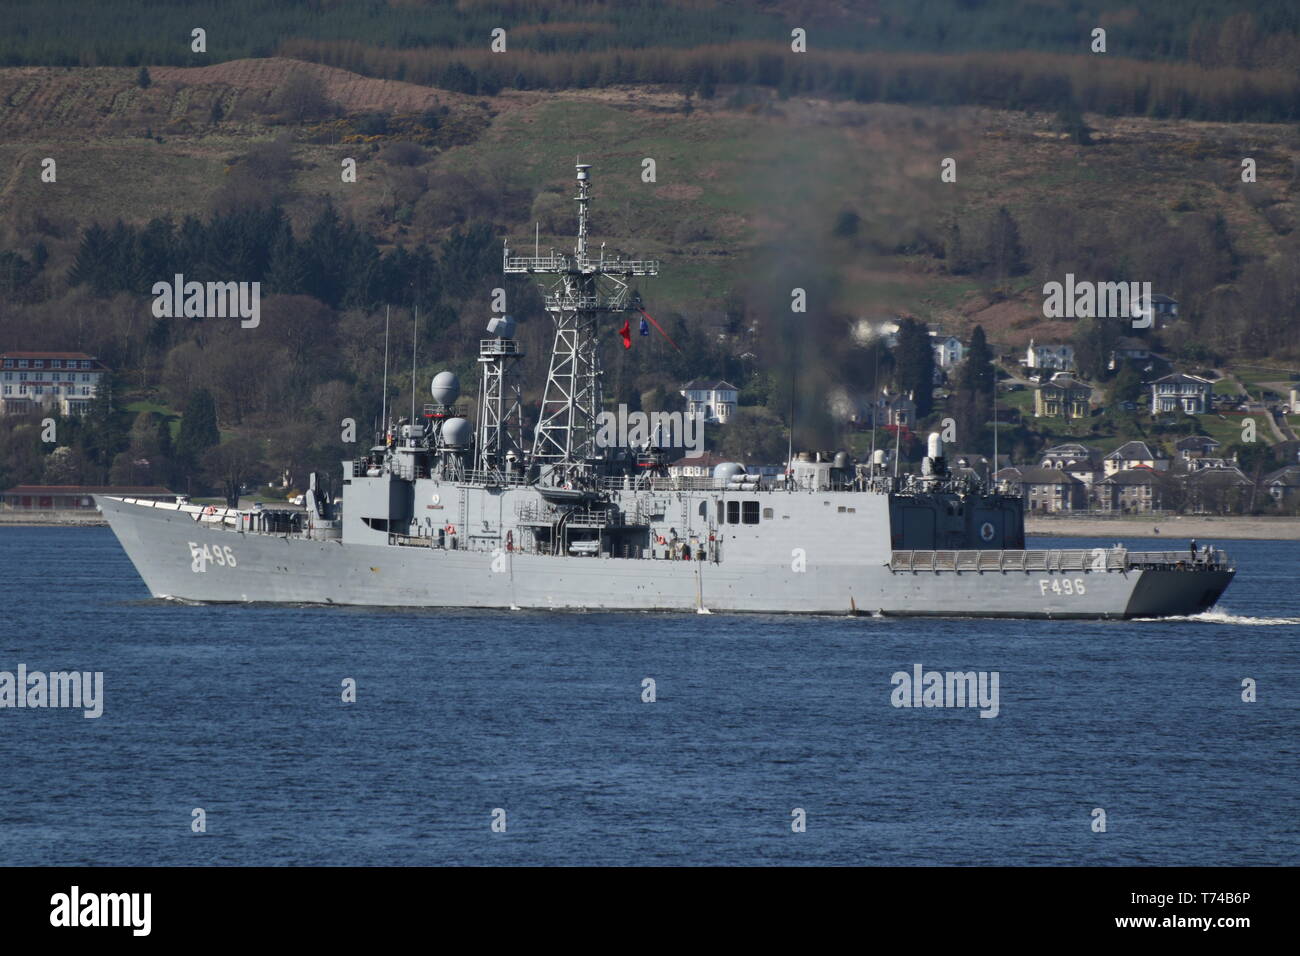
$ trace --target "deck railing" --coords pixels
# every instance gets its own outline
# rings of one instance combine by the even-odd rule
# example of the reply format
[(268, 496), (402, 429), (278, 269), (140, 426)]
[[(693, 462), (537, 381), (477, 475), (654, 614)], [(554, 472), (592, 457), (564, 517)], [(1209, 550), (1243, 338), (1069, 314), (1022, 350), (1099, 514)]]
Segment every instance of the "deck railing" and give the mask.
[(1125, 549), (1098, 549), (1071, 550), (962, 550), (952, 551), (898, 550), (892, 551), (889, 566), (892, 571), (1102, 571), (1140, 569), (1188, 570), (1217, 570), (1231, 567), (1228, 556), (1223, 550), (1197, 551), (1132, 552)]

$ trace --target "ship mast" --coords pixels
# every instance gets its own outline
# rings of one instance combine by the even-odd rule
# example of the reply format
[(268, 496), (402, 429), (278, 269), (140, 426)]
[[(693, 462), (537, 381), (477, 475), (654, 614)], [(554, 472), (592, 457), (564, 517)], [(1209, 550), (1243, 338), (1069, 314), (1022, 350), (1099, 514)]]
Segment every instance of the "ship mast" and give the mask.
[(522, 453), (522, 395), (512, 368), (525, 353), (515, 338), (516, 322), (509, 316), (496, 316), (491, 319), (487, 328), (492, 338), (480, 340), (479, 364), (481, 369), (480, 398), (478, 405), (478, 417), (475, 470), (485, 477), (503, 475), (509, 460)]
[(503, 269), (506, 274), (528, 273), (549, 277), (540, 279), (545, 309), (553, 315), (554, 343), (530, 459), (543, 468), (543, 480), (556, 483), (586, 469), (588, 463), (604, 457), (596, 442), (597, 420), (602, 404), (598, 324), (603, 317), (629, 312), (639, 307), (631, 298), (632, 277), (658, 274), (658, 261), (606, 258), (603, 249), (595, 259), (588, 254), (588, 205), (590, 201), (590, 164), (576, 163), (578, 218), (577, 242), (572, 256), (551, 252), (546, 256), (512, 256), (508, 247), (503, 250)]

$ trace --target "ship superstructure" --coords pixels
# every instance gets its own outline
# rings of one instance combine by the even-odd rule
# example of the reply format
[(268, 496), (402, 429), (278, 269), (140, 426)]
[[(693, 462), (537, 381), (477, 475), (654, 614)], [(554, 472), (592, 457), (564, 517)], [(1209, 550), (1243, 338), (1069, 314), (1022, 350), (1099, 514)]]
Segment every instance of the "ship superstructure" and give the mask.
[(474, 424), (459, 404), (460, 383), (450, 371), (435, 376), (422, 416), (388, 422), (367, 454), (343, 463), (341, 502), (331, 499), (313, 474), (302, 512), (245, 511), (104, 497), (98, 503), (153, 595), (204, 601), (270, 601), (377, 605), (787, 612), (1030, 617), (1136, 617), (1190, 614), (1212, 607), (1236, 573), (1223, 551), (1137, 553), (1124, 549), (1026, 550), (1021, 499), (949, 471), (941, 442), (932, 434), (920, 474), (890, 474), (883, 454), (859, 464), (844, 454), (800, 453), (778, 477), (755, 476), (739, 464), (722, 465), (702, 479), (669, 475), (666, 450), (652, 437), (631, 447), (600, 441), (601, 386), (600, 335), (618, 317), (639, 309), (634, 281), (658, 274), (659, 262), (590, 251), (587, 233), (592, 167), (577, 165), (578, 238), (573, 253), (521, 256), (503, 248), (504, 271), (538, 275), (555, 336), (532, 441), (525, 440), (515, 321), (494, 316), (479, 349), (479, 392)]

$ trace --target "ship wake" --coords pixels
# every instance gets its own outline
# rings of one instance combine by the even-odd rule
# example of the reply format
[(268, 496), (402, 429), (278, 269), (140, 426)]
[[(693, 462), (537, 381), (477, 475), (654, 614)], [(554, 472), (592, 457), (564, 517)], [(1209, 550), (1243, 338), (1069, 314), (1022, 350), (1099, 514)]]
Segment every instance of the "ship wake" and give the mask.
[(1209, 610), (1193, 615), (1161, 617), (1155, 618), (1135, 618), (1134, 621), (1158, 622), (1194, 622), (1223, 625), (1254, 626), (1291, 626), (1300, 625), (1300, 617), (1255, 617), (1235, 614), (1224, 608), (1217, 606)]

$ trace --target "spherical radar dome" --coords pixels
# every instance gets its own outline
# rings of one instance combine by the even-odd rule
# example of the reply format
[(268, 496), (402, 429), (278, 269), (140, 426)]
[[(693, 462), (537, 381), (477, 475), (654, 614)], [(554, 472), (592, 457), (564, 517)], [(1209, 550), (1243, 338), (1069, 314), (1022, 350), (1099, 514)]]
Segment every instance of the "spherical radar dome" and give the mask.
[(469, 445), (473, 430), (469, 421), (463, 418), (449, 418), (443, 425), (441, 431), (441, 443), (445, 446), (451, 448), (463, 448)]
[(431, 386), (431, 394), (435, 403), (446, 406), (454, 403), (459, 395), (459, 382), (457, 376), (452, 371), (444, 370), (434, 376)]

